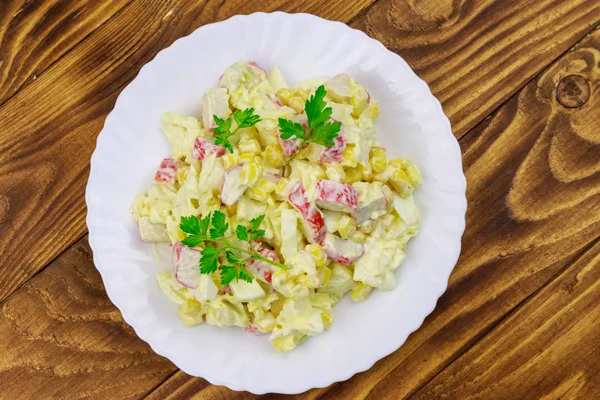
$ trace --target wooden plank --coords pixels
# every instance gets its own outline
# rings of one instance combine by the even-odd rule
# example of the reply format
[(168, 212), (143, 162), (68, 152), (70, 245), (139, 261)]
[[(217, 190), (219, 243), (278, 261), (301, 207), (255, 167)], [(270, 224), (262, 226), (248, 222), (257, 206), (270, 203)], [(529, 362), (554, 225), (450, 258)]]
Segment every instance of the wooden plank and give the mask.
[(489, 0), (476, 2), (443, 0), (410, 1), (402, 0), (381, 0), (352, 24), (380, 41), (390, 49), (400, 54), (429, 85), (442, 104), (452, 123), (456, 136), (460, 137), (503, 103), (536, 74), (573, 45), (600, 22), (600, 3), (596, 0)]
[(3, 299), (85, 233), (85, 212), (84, 191), (89, 171), (89, 160), (105, 117), (112, 108), (120, 90), (134, 78), (138, 70), (161, 50), (178, 38), (188, 34), (203, 24), (228, 18), (233, 14), (253, 12), (260, 6), (268, 11), (279, 9), (294, 11), (309, 11), (329, 18), (349, 20), (374, 0), (363, 0), (322, 2), (311, 0), (301, 4), (278, 0), (261, 3), (238, 0), (229, 2), (170, 0), (166, 1), (136, 0), (54, 65), (47, 72), (0, 107), (0, 261), (0, 299)]
[(600, 399), (600, 341), (597, 336), (600, 329), (600, 243), (598, 243), (564, 273), (555, 279), (498, 326), (488, 335), (417, 393), (415, 399), (434, 399), (443, 398), (470, 399), (474, 398), (497, 399), (525, 398), (554, 399)]
[(0, 385), (2, 389), (2, 398), (10, 399), (55, 398), (138, 398), (158, 384), (176, 369), (169, 361), (155, 354), (122, 319), (120, 314), (107, 297), (101, 279), (92, 262), (91, 252), (85, 238), (52, 263), (43, 273), (39, 274), (18, 290), (3, 304), (0, 322), (0, 340), (2, 351), (0, 362)]
[[(411, 395), (489, 331), (501, 319), (571, 262), (597, 237), (600, 230), (600, 135), (598, 128), (600, 121), (600, 93), (596, 90), (581, 107), (566, 109), (554, 98), (556, 83), (570, 74), (580, 74), (594, 89), (600, 86), (600, 30), (588, 37), (512, 98), (491, 118), (482, 123), (462, 141), (469, 205), (461, 258), (451, 277), (448, 290), (439, 301), (436, 310), (399, 350), (375, 364), (373, 368), (344, 382), (302, 394), (299, 399), (401, 399)], [(178, 372), (152, 394), (150, 398), (162, 398), (181, 389), (187, 398), (208, 399), (216, 397), (238, 398), (227, 389), (207, 386), (205, 381)], [(239, 393), (239, 399), (251, 398), (247, 393)]]
[(98, 2), (92, 2), (84, 0), (55, 0), (45, 1), (3, 0), (0, 9), (0, 105), (25, 85), (36, 79), (52, 64), (69, 51), (88, 35), (103, 24), (132, 0), (110, 0)]

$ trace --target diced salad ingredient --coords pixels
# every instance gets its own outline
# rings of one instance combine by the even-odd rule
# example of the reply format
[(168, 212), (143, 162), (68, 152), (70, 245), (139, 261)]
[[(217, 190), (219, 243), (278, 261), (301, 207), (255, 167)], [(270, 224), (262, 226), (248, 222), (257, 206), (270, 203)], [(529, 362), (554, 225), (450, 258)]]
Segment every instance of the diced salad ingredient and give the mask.
[(205, 323), (219, 327), (238, 326), (253, 334), (267, 334), (274, 347), (283, 352), (291, 351), (309, 337), (319, 334), (332, 325), (331, 308), (348, 292), (354, 301), (364, 301), (374, 289), (391, 290), (396, 287), (395, 270), (404, 259), (407, 241), (418, 233), (420, 218), (412, 194), (422, 181), (417, 167), (409, 160), (391, 157), (375, 136), (374, 120), (379, 113), (378, 102), (348, 74), (340, 74), (331, 79), (310, 79), (292, 87), (277, 66), (268, 71), (256, 63), (239, 61), (227, 68), (218, 81), (218, 87), (208, 89), (200, 98), (198, 119), (169, 112), (164, 114), (162, 129), (172, 147), (171, 157), (162, 160), (156, 173), (154, 186), (136, 197), (130, 209), (142, 242), (171, 242), (172, 264), (157, 275), (159, 287), (178, 306), (181, 319), (188, 327)]

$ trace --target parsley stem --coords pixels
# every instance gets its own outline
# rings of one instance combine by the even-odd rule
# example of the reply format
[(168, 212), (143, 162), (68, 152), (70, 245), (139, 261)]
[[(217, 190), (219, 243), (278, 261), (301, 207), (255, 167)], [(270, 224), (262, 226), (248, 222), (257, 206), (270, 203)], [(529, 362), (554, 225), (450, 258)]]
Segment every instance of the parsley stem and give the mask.
[(232, 245), (228, 242), (223, 244), (226, 246), (222, 249), (233, 249), (259, 259), (277, 267), (286, 269), (290, 268), (288, 266), (277, 262), (270, 259), (261, 255), (261, 254), (255, 251), (249, 251), (245, 249)]

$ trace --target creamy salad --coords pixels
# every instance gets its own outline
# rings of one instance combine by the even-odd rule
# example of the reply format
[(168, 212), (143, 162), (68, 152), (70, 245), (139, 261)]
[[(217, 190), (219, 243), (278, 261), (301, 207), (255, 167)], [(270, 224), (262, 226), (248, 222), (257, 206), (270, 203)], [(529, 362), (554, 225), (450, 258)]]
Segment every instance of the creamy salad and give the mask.
[(353, 301), (364, 301), (374, 288), (390, 291), (396, 287), (395, 270), (404, 259), (407, 241), (418, 233), (419, 213), (412, 197), (413, 190), (421, 183), (420, 173), (411, 161), (399, 158), (389, 158), (377, 138), (374, 122), (379, 113), (377, 101), (371, 98), (366, 89), (345, 73), (330, 79), (310, 79), (291, 87), (277, 66), (268, 72), (254, 63), (237, 62), (226, 69), (215, 88), (208, 88), (199, 101), (199, 119), (168, 112), (163, 115), (162, 129), (172, 147), (171, 157), (162, 160), (154, 178), (155, 184), (144, 193), (137, 196), (130, 209), (143, 241), (169, 244), (173, 266), (157, 275), (158, 283), (165, 294), (178, 305), (181, 318), (189, 327), (204, 323), (221, 327), (238, 326), (253, 334), (267, 334), (270, 341), (281, 353), (292, 350), (308, 337), (321, 333), (333, 324), (331, 309), (349, 292)]

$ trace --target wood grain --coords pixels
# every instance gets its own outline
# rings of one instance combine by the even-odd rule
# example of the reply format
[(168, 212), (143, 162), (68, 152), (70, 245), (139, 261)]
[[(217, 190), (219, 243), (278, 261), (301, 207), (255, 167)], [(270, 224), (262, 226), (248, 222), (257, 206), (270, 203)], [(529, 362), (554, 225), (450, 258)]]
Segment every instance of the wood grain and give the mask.
[(505, 101), (534, 76), (600, 23), (600, 2), (593, 0), (491, 0), (481, 1), (459, 0), (380, 0), (352, 24), (382, 42), (385, 46), (401, 55), (422, 79), (426, 81), (441, 102), (452, 123), (455, 135), (459, 138)]
[[(157, 52), (204, 24), (229, 17), (233, 14), (253, 12), (260, 4), (239, 0), (226, 2), (170, 0), (166, 1), (136, 0), (57, 62), (36, 80), (0, 107), (0, 261), (0, 299), (4, 298), (86, 232), (84, 191), (89, 171), (89, 160), (105, 117), (112, 108), (119, 92), (133, 79), (140, 68), (154, 57)], [(348, 20), (367, 6), (373, 0), (322, 2), (312, 0), (301, 4), (281, 0), (269, 2), (266, 11), (280, 9), (294, 11), (309, 11), (330, 18)], [(34, 109), (36, 118), (23, 118)]]
[[(377, 363), (368, 371), (357, 375), (347, 381), (300, 395), (298, 399), (398, 399), (409, 397), (482, 337), (504, 317), (561, 271), (596, 239), (600, 230), (600, 52), (600, 30), (588, 37), (512, 98), (488, 120), (484, 121), (461, 142), (468, 185), (467, 231), (463, 237), (463, 252), (451, 278), (447, 292), (441, 298), (435, 311), (398, 351)], [(246, 393), (234, 394), (227, 389), (208, 386), (205, 381), (178, 372), (152, 394), (150, 398), (162, 398), (171, 393), (182, 393), (187, 398), (207, 399), (218, 397), (247, 399), (253, 397)], [(591, 98), (579, 108), (564, 108), (555, 98), (555, 87), (562, 78), (575, 73), (585, 78), (592, 88)]]
[(555, 279), (535, 296), (520, 307), (476, 345), (416, 394), (415, 399), (497, 399), (520, 398), (559, 399), (600, 399), (600, 342), (597, 337), (600, 330), (600, 243), (598, 243), (566, 271)]
[(100, 277), (93, 265), (87, 240), (83, 239), (53, 262), (45, 271), (32, 279), (3, 304), (0, 331), (2, 354), (0, 358), (0, 379), (2, 390), (0, 398), (9, 399), (54, 398), (120, 398), (140, 398), (176, 369), (169, 361), (155, 354), (122, 319), (120, 314), (107, 297)]
[(112, 0), (93, 2), (82, 0), (59, 0), (39, 1), (17, 0), (2, 0), (0, 7), (0, 105), (25, 85), (38, 78), (51, 65), (69, 51), (88, 35), (102, 25), (132, 0)]

